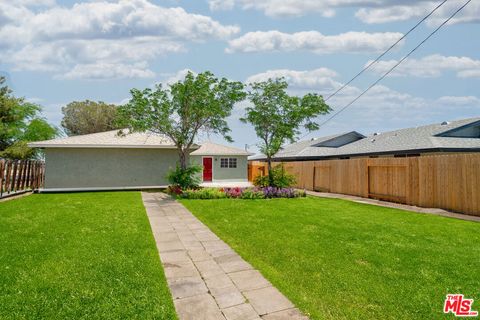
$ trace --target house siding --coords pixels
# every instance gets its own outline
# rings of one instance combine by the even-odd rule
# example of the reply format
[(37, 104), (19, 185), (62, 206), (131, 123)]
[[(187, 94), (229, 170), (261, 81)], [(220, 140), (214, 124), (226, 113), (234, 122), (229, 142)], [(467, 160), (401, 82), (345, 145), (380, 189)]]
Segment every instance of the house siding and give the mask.
[(115, 188), (164, 186), (168, 184), (166, 177), (168, 170), (175, 167), (179, 157), (175, 150), (167, 149), (153, 149), (79, 148), (45, 148), (45, 154), (46, 160), (45, 189), (106, 188)]

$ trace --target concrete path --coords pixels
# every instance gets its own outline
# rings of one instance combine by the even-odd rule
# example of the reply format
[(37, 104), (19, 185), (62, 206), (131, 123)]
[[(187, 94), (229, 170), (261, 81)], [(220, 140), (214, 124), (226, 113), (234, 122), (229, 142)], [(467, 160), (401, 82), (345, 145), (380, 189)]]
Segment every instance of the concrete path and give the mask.
[(420, 207), (397, 203), (390, 202), (368, 198), (342, 194), (330, 193), (311, 191), (305, 191), (309, 195), (318, 197), (329, 198), (342, 199), (356, 202), (386, 207), (399, 209), (416, 212), (418, 213), (431, 214), (447, 217), (476, 222), (480, 222), (480, 216), (467, 215), (467, 214), (454, 213), (449, 211), (437, 208), (426, 208)]
[(163, 193), (149, 193), (143, 192), (142, 197), (153, 232), (177, 313), (180, 320), (187, 320), (191, 319), (200, 320), (205, 319), (238, 320), (263, 319), (267, 320), (308, 319), (282, 294), (267, 281), (261, 274), (245, 261), (195, 217), (182, 205)]

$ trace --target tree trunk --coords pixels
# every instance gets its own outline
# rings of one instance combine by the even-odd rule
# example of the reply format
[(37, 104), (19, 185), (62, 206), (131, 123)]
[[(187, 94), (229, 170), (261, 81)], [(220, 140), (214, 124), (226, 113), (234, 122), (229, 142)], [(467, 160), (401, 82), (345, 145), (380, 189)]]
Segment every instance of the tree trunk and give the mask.
[(268, 174), (269, 182), (269, 186), (273, 186), (274, 180), (273, 182), (272, 165), (271, 161), (272, 163), (271, 157), (267, 157), (267, 162)]
[(180, 166), (182, 170), (185, 170), (187, 167), (187, 156), (186, 151), (182, 150), (179, 150), (179, 154)]

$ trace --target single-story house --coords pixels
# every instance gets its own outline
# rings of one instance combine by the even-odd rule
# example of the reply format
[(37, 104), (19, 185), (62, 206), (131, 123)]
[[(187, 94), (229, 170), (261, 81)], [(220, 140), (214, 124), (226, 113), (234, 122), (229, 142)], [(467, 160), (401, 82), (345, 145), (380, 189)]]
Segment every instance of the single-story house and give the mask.
[[(465, 152), (480, 152), (480, 117), (447, 122), (445, 122), (422, 126), (366, 135), (354, 131), (297, 142), (284, 147), (274, 157), (274, 161), (290, 161), (344, 159), (363, 157), (406, 157), (426, 155)], [(265, 155), (258, 155), (248, 158), (252, 161), (260, 161), (265, 160)]]
[[(45, 154), (45, 185), (43, 191), (115, 190), (151, 188), (160, 188), (169, 185), (166, 176), (168, 171), (174, 168), (178, 162), (178, 155), (175, 144), (167, 137), (151, 133), (133, 133), (120, 136), (116, 130), (106, 132), (75, 136), (44, 141), (29, 143), (29, 147), (42, 148)], [(244, 150), (232, 147), (208, 142), (201, 144), (193, 145), (189, 161), (203, 167), (201, 178), (204, 183), (239, 182), (248, 182), (247, 158), (250, 154)]]

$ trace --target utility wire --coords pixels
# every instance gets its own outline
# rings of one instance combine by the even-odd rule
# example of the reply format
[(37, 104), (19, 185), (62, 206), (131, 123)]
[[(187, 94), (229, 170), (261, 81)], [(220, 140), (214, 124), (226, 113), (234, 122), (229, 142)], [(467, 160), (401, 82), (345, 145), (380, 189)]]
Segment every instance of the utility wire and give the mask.
[(372, 66), (376, 63), (384, 56), (389, 52), (399, 43), (404, 39), (422, 23), (432, 15), (436, 11), (449, 0), (444, 0), (422, 19), (400, 38), (374, 60), (372, 61), (352, 78), (344, 84), (334, 92), (327, 97), (324, 101), (327, 101), (338, 93), (346, 87), (355, 80)]
[(358, 100), (382, 80), (395, 69), (412, 54), (427, 41), (455, 16), (469, 4), (473, 0), (469, 0), (459, 8), (451, 15), (444, 21), (423, 40), (407, 54), (401, 59), (393, 66), (378, 79), (374, 82), (366, 89), (364, 91), (334, 114), (319, 125), (319, 128), (327, 123), (337, 116), (337, 115), (345, 110)]

